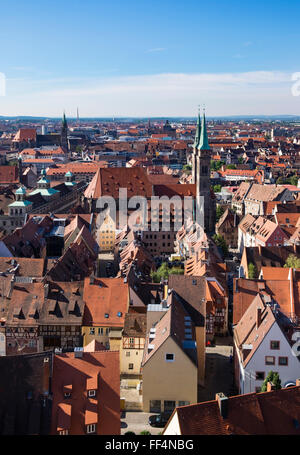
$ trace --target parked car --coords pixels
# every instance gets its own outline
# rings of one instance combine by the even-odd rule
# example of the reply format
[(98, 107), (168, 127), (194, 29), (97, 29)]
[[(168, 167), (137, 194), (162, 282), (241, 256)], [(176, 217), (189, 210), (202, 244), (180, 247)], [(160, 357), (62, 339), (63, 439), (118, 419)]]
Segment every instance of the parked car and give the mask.
[(157, 415), (153, 415), (149, 417), (149, 423), (151, 426), (160, 427), (164, 427), (168, 421), (172, 413), (173, 412), (165, 412)]

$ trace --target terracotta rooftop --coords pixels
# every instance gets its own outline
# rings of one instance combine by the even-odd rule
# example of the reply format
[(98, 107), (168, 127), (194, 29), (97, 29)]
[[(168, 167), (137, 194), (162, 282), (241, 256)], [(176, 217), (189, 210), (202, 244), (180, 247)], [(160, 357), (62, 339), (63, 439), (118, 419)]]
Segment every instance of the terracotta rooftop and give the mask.
[(126, 313), (125, 318), (123, 334), (123, 336), (128, 337), (132, 337), (145, 338), (146, 334), (147, 324), (146, 318), (146, 314)]
[(20, 182), (18, 166), (0, 166), (0, 184), (17, 184)]
[(36, 139), (36, 129), (34, 128), (23, 128), (19, 129), (14, 138), (13, 141), (19, 142), (24, 141), (35, 141)]
[(63, 176), (69, 171), (73, 173), (74, 174), (95, 174), (98, 170), (100, 166), (100, 164), (94, 162), (90, 163), (76, 163), (68, 162), (70, 163), (62, 164), (58, 164), (54, 167), (50, 169), (48, 169), (47, 174), (47, 176), (57, 175), (61, 175)]
[(9, 274), (13, 273), (18, 276), (31, 277), (44, 277), (45, 262), (45, 258), (34, 258), (12, 257), (0, 257), (0, 273)]
[[(245, 367), (248, 363), (275, 322), (276, 320), (275, 316), (272, 311), (271, 307), (265, 304), (264, 295), (258, 293), (234, 329), (234, 337), (237, 348), (240, 352), (242, 362)], [(257, 326), (257, 312), (260, 311), (261, 322), (259, 326)], [(247, 345), (251, 346), (251, 349), (243, 349), (243, 345)]]
[(234, 289), (233, 310), (233, 324), (237, 324), (249, 307), (258, 292), (268, 295), (279, 305), (278, 310), (288, 317), (300, 317), (300, 302), (298, 298), (299, 284), (300, 279), (299, 274), (290, 272), (290, 279), (284, 280), (273, 279), (267, 280), (257, 280), (241, 278), (235, 279)]
[[(120, 369), (119, 352), (107, 351), (100, 351), (98, 352), (82, 352), (82, 357), (77, 358), (74, 353), (62, 354), (54, 357), (53, 378), (52, 385), (53, 395), (52, 418), (52, 429), (51, 433), (55, 435), (61, 430), (67, 429), (70, 435), (81, 435), (86, 434), (86, 426), (92, 424), (96, 424), (96, 434), (101, 435), (116, 435), (120, 434)], [(72, 384), (71, 397), (67, 398), (64, 395), (64, 387), (69, 384)], [(95, 390), (96, 394), (94, 398), (88, 397), (88, 390)]]
[(173, 414), (177, 412), (181, 434), (184, 435), (254, 435), (300, 435), (300, 387), (297, 386), (263, 393), (254, 393), (229, 397), (227, 403), (227, 416), (222, 418), (217, 400), (190, 405), (189, 406), (177, 407)]
[(85, 197), (96, 199), (101, 196), (109, 195), (115, 198), (119, 198), (119, 188), (127, 188), (127, 197), (129, 198), (136, 195), (143, 196), (147, 198), (150, 198), (152, 194), (152, 185), (149, 181), (146, 173), (143, 168), (100, 168), (97, 172), (85, 191)]
[(91, 285), (91, 278), (86, 278), (84, 282), (84, 292), (83, 297), (85, 304), (83, 323), (84, 326), (99, 326), (103, 325), (107, 327), (124, 327), (125, 314), (128, 312), (129, 298), (129, 291), (128, 284), (124, 282), (123, 278), (94, 278)]

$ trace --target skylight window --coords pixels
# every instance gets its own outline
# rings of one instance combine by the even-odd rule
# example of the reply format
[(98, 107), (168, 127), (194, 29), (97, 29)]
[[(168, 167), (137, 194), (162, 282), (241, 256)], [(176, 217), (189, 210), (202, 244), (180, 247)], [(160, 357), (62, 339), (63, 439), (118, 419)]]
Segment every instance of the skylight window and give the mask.
[(109, 318), (109, 314), (107, 313), (105, 313), (105, 318)]

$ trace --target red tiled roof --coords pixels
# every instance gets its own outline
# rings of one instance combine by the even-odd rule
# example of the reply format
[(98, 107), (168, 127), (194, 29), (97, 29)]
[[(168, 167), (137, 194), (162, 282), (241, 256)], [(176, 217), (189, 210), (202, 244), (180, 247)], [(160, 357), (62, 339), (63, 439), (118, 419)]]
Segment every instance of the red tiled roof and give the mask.
[(127, 197), (129, 198), (136, 195), (143, 196), (147, 198), (150, 198), (152, 194), (152, 186), (147, 177), (147, 175), (144, 169), (134, 167), (132, 168), (103, 168), (99, 169), (90, 183), (85, 192), (85, 197), (96, 199), (101, 196), (108, 195), (118, 199), (119, 195), (119, 188), (127, 188)]
[[(75, 358), (74, 353), (66, 353), (54, 357), (53, 376), (52, 386), (53, 394), (52, 419), (52, 428), (51, 433), (56, 435), (59, 430), (68, 429), (69, 435), (82, 435), (86, 433), (86, 426), (93, 423), (96, 424), (96, 434), (101, 435), (116, 435), (120, 434), (120, 369), (119, 352), (105, 351), (98, 352), (82, 352), (82, 358)], [(71, 398), (64, 398), (64, 387), (69, 384), (72, 384)], [(96, 392), (96, 397), (90, 399), (87, 394), (87, 391), (91, 385), (88, 382), (92, 380), (92, 386)]]
[(0, 184), (15, 184), (20, 183), (18, 166), (0, 166)]
[(177, 407), (174, 413), (177, 412), (180, 430), (182, 435), (228, 435), (232, 434), (241, 435), (258, 435), (262, 434), (283, 435), (300, 435), (299, 425), (300, 417), (300, 387), (298, 386), (261, 393), (254, 393), (236, 396), (228, 398), (228, 413), (226, 418), (221, 417), (218, 401), (216, 400), (181, 407)]
[(91, 163), (74, 163), (58, 164), (54, 167), (48, 170), (47, 172), (47, 176), (58, 175), (63, 175), (63, 176), (69, 171), (73, 173), (74, 174), (95, 174), (101, 166), (101, 162), (97, 163), (93, 162)]
[(21, 128), (16, 134), (13, 140), (14, 141), (20, 142), (23, 141), (30, 141), (28, 140), (35, 141), (36, 139), (36, 129), (30, 128)]
[[(84, 291), (83, 298), (86, 304), (84, 312), (83, 321), (83, 326), (99, 326), (103, 325), (107, 327), (123, 327), (125, 315), (128, 309), (129, 301), (129, 289), (128, 284), (124, 282), (123, 278), (94, 278), (94, 283), (90, 284), (90, 278), (86, 278), (84, 282)], [(106, 319), (105, 314), (109, 314)], [(117, 316), (119, 312), (121, 316)]]

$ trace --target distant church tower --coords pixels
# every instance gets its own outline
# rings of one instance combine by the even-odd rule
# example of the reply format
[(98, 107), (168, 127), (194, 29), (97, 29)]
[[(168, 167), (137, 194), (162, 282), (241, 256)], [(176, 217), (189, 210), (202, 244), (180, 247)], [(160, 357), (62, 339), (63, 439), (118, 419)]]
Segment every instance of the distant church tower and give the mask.
[(61, 146), (66, 150), (68, 150), (68, 141), (67, 137), (68, 133), (68, 127), (66, 117), (64, 112), (62, 121), (61, 132)]
[(209, 146), (207, 134), (205, 114), (203, 114), (202, 123), (200, 120), (200, 113), (198, 113), (197, 125), (195, 139), (193, 146), (192, 165), (192, 174), (193, 182), (196, 186), (196, 196), (204, 196), (204, 229), (207, 233), (215, 231), (215, 201), (212, 197), (210, 186), (210, 175), (211, 147)]

